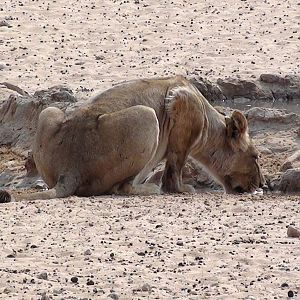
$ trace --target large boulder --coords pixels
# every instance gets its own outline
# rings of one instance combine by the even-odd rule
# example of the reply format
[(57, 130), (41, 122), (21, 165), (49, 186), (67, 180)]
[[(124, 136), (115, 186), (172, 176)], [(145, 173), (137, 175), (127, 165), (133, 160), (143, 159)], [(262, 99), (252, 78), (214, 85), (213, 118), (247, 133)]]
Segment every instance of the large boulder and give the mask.
[(251, 100), (264, 98), (265, 99), (271, 98), (270, 97), (270, 92), (262, 90), (256, 82), (249, 80), (242, 80), (235, 78), (222, 79), (218, 78), (217, 83), (226, 99), (242, 98), (240, 97), (251, 99)]
[(71, 90), (65, 87), (57, 86), (50, 89), (36, 92), (33, 96), (29, 95), (24, 95), (24, 96), (12, 94), (0, 107), (0, 145), (7, 145), (21, 148), (22, 149), (29, 149), (31, 145), (36, 129), (38, 117), (41, 111), (48, 106), (55, 106), (65, 110), (66, 108), (75, 104), (76, 100)]
[(282, 174), (281, 179), (279, 183), (279, 187), (278, 187), (280, 191), (288, 193), (299, 192), (300, 190), (300, 168), (295, 168), (297, 169), (289, 169)]

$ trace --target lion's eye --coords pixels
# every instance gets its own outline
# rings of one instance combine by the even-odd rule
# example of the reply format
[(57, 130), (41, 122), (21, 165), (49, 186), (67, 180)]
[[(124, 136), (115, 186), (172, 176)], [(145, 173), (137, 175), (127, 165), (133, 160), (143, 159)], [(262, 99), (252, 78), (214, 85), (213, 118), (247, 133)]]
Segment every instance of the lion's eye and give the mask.
[(256, 154), (252, 156), (254, 157), (253, 158), (256, 160), (258, 160), (259, 156), (260, 155)]

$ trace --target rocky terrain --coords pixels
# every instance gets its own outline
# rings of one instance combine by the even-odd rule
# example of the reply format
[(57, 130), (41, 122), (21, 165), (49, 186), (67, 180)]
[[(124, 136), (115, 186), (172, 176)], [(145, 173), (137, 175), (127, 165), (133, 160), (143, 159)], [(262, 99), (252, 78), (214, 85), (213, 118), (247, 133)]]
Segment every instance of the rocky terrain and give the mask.
[[(243, 110), (248, 119), (251, 135), (261, 154), (260, 161), (270, 189), (262, 195), (224, 195), (218, 186), (190, 159), (184, 171), (184, 178), (197, 188), (196, 195), (166, 195), (147, 197), (122, 197), (110, 196), (83, 198), (73, 197), (43, 201), (2, 203), (0, 211), (0, 299), (252, 299), (298, 299), (300, 294), (299, 273), (299, 222), (300, 156), (299, 149), (300, 133), (299, 24), (299, 5), (298, 1), (278, 0), (179, 1), (115, 0), (92, 1), (4, 0), (0, 8), (0, 189), (12, 190), (16, 193), (29, 193), (46, 187), (36, 172), (30, 154), (31, 143), (40, 111), (50, 105), (59, 107), (67, 112), (85, 104), (92, 95), (122, 81), (138, 78), (181, 74), (187, 76), (214, 106), (226, 114), (236, 108)], [(164, 165), (160, 165), (152, 176), (153, 181), (159, 179)]]

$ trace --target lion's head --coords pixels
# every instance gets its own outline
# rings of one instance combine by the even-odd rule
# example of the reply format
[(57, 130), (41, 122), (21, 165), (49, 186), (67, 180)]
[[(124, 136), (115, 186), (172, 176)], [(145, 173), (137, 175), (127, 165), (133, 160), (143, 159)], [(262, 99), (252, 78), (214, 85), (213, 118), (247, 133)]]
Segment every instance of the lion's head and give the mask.
[(239, 111), (234, 111), (231, 117), (225, 119), (226, 123), (226, 130), (225, 149), (227, 148), (228, 156), (226, 166), (227, 170), (225, 170), (222, 184), (228, 193), (252, 192), (259, 188), (263, 187), (265, 183), (264, 177), (262, 174), (259, 164), (259, 153), (248, 134), (248, 124), (244, 115)]
[[(230, 117), (225, 117), (225, 127), (223, 122), (222, 130), (214, 130), (217, 134), (213, 136), (208, 136), (208, 141), (206, 147), (207, 152), (203, 153), (203, 147), (201, 151), (196, 151), (195, 155), (193, 155), (216, 179), (224, 188), (227, 193), (232, 193), (253, 192), (259, 188), (263, 187), (265, 183), (264, 177), (259, 166), (259, 153), (249, 136), (247, 119), (242, 112), (235, 110)], [(224, 121), (224, 116), (220, 116)]]

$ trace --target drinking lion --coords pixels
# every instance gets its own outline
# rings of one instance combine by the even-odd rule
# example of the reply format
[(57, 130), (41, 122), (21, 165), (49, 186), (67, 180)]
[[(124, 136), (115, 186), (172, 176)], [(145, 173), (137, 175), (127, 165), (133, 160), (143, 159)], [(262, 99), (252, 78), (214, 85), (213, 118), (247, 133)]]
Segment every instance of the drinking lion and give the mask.
[[(95, 96), (90, 103), (67, 116), (58, 108), (48, 108), (41, 112), (33, 148), (33, 155), (38, 171), (50, 189), (45, 191), (26, 196), (29, 199), (46, 199), (73, 195), (84, 196), (98, 195), (107, 193), (146, 194), (165, 192), (194, 192), (193, 187), (182, 182), (182, 169), (189, 154), (198, 161), (224, 188), (227, 193), (252, 192), (264, 184), (264, 180), (258, 161), (258, 153), (249, 136), (246, 117), (239, 111), (234, 111), (230, 118), (219, 113), (188, 80), (181, 76), (153, 79), (141, 79), (120, 84)], [(147, 176), (162, 159), (167, 159), (161, 187), (144, 182)]]

